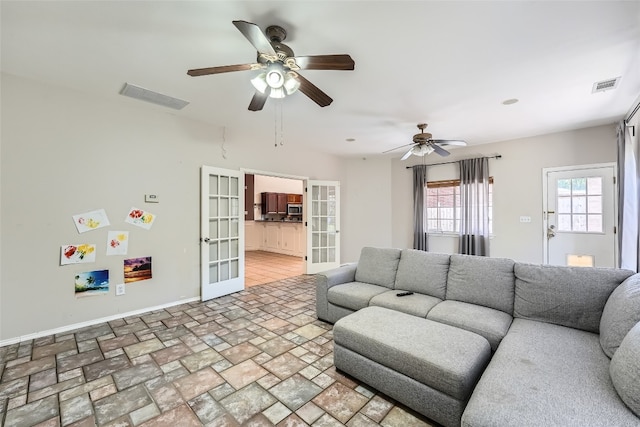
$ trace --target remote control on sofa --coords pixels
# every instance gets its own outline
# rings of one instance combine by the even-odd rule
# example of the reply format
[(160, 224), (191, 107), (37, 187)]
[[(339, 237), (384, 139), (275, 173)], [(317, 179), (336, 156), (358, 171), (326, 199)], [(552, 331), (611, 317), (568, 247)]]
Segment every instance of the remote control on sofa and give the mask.
[(412, 292), (402, 292), (397, 294), (395, 294), (399, 297), (401, 297), (411, 295), (414, 293)]

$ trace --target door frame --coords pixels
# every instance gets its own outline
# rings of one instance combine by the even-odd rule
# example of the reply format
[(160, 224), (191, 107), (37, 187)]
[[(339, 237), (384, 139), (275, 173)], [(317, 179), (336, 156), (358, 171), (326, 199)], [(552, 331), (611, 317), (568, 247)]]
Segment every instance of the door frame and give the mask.
[[(546, 235), (548, 227), (547, 203), (548, 191), (548, 174), (555, 172), (572, 171), (612, 167), (614, 179), (613, 201), (614, 205), (613, 209), (614, 233), (614, 241), (617, 235), (617, 230), (619, 230), (618, 211), (618, 201), (617, 164), (613, 162), (556, 167), (542, 168), (542, 228), (541, 233), (543, 245), (543, 264), (548, 264), (548, 240)], [(618, 265), (618, 245), (614, 243), (614, 265)]]

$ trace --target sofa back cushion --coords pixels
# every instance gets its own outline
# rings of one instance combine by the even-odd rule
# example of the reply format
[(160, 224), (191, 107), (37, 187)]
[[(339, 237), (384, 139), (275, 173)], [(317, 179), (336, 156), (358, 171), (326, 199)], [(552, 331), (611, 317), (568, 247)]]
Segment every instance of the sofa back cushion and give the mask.
[(434, 253), (411, 249), (403, 249), (399, 263), (395, 281), (395, 289), (411, 291), (443, 299), (445, 299), (449, 261), (450, 256), (448, 254)]
[(356, 270), (355, 276), (355, 280), (359, 282), (368, 283), (386, 287), (393, 289), (394, 284), (401, 253), (401, 249), (389, 248), (362, 247), (361, 253)]
[(600, 323), (600, 341), (603, 351), (611, 358), (628, 332), (636, 323), (640, 322), (640, 274), (635, 274), (627, 279), (615, 289), (608, 299), (604, 307)]
[(447, 281), (446, 299), (476, 304), (502, 311), (509, 314), (513, 314), (514, 292), (514, 261), (509, 259), (455, 254), (450, 256), (450, 263)]
[(610, 375), (615, 388), (619, 396), (629, 408), (633, 411), (636, 416), (640, 417), (640, 323), (637, 323), (628, 333), (625, 337), (611, 360), (610, 367)]
[(627, 270), (604, 268), (554, 266), (520, 263), (516, 263), (515, 268), (516, 281), (514, 311), (514, 317), (546, 322), (588, 331), (598, 333), (600, 321), (603, 309), (608, 298), (615, 288), (634, 272)]

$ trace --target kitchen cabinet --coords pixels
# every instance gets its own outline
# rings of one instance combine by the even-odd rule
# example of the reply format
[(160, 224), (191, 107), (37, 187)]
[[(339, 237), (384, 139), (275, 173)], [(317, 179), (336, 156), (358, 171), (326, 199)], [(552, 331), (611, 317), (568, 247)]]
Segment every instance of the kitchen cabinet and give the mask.
[(264, 224), (260, 222), (250, 221), (245, 221), (245, 250), (260, 250), (263, 245)]
[(262, 214), (278, 214), (278, 193), (264, 192), (261, 194), (261, 198)]
[(244, 207), (245, 215), (245, 221), (254, 220), (254, 198), (255, 180), (253, 174), (245, 174), (245, 209)]
[(287, 202), (290, 203), (301, 204), (302, 202), (302, 194), (287, 194)]
[(287, 194), (283, 193), (277, 193), (277, 212), (280, 214), (287, 214)]
[[(285, 193), (261, 192), (262, 212), (264, 214), (280, 214), (287, 215), (287, 204), (292, 203), (289, 196), (299, 196), (301, 201), (301, 195), (292, 195)], [(293, 199), (297, 201), (297, 198)]]
[(255, 222), (256, 226), (255, 229), (259, 231), (255, 234), (260, 236), (260, 243), (258, 249), (266, 251), (301, 257), (304, 257), (304, 245), (303, 224), (300, 222), (283, 222), (277, 221), (271, 222), (266, 221), (262, 222)]

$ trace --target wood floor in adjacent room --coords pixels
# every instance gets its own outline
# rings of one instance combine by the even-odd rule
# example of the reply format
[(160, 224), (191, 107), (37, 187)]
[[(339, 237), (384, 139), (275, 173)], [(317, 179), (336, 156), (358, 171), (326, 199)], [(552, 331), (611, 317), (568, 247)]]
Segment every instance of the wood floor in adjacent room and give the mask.
[(304, 258), (263, 251), (245, 251), (245, 286), (248, 287), (272, 282), (301, 275), (305, 273), (304, 262)]

